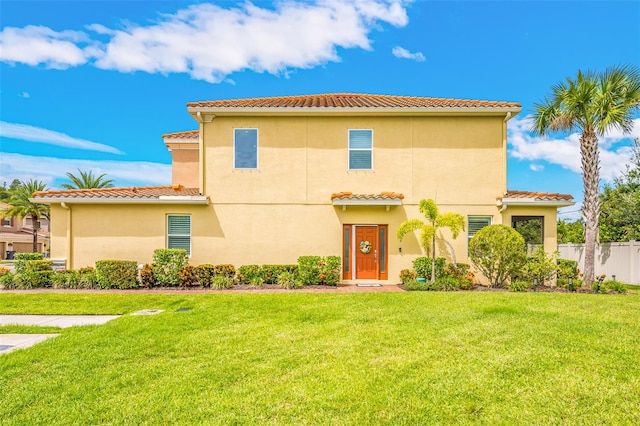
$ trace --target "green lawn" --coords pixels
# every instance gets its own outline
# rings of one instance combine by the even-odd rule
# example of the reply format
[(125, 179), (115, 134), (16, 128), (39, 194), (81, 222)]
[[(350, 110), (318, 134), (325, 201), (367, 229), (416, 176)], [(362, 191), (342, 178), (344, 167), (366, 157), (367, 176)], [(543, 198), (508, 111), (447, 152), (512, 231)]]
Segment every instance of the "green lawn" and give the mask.
[[(0, 294), (0, 313), (129, 313), (141, 309), (166, 309), (156, 316), (126, 316), (103, 325), (63, 329), (60, 336), (33, 347), (0, 356), (0, 423), (9, 425), (60, 424), (308, 424), (321, 425), (524, 424), (640, 424), (640, 296), (533, 293), (412, 293), (313, 294), (309, 293), (173, 295), (54, 294)], [(189, 312), (174, 312), (183, 307), (194, 308)]]

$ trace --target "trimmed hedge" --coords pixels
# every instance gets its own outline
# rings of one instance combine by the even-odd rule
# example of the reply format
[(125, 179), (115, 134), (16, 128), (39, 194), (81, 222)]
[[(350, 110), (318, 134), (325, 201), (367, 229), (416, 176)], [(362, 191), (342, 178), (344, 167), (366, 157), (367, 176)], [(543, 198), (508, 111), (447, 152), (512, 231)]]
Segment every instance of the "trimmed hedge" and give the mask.
[(180, 272), (188, 263), (188, 258), (186, 250), (182, 249), (156, 249), (153, 254), (154, 274), (158, 285), (163, 286), (178, 286), (180, 283)]
[(14, 256), (14, 261), (15, 271), (17, 274), (26, 272), (26, 265), (27, 261), (43, 260), (45, 256), (41, 253), (16, 253)]
[(122, 289), (137, 288), (139, 285), (137, 279), (138, 272), (137, 268), (137, 264), (135, 261), (113, 260), (102, 260), (96, 262), (96, 278), (98, 287), (104, 289), (118, 288)]

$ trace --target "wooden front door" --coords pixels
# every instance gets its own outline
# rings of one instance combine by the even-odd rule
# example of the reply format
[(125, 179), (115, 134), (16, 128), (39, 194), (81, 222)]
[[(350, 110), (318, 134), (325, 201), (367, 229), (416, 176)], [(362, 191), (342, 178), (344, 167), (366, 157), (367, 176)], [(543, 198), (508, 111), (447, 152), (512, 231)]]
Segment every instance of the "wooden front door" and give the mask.
[(356, 256), (356, 279), (378, 279), (378, 226), (356, 226), (355, 235), (355, 244), (354, 248)]

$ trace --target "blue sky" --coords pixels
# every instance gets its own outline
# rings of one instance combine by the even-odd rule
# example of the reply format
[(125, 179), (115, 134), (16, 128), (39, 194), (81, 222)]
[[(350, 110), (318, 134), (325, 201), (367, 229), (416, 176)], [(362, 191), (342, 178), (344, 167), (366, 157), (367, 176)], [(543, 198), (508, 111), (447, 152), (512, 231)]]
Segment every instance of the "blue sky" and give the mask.
[[(65, 173), (79, 169), (105, 173), (119, 186), (170, 184), (170, 156), (160, 137), (164, 133), (195, 129), (197, 124), (187, 113), (185, 104), (190, 101), (339, 92), (347, 92), (521, 102), (524, 111), (509, 122), (508, 189), (570, 193), (581, 202), (582, 190), (577, 135), (559, 135), (550, 139), (531, 136), (526, 118), (535, 103), (543, 100), (554, 84), (582, 69), (598, 71), (620, 64), (640, 65), (640, 1), (404, 1), (396, 0), (240, 2), (232, 1), (0, 1), (0, 182), (37, 177), (54, 189), (66, 181)], [(601, 141), (602, 183), (611, 182), (628, 163), (632, 139), (613, 132)], [(640, 137), (640, 119), (636, 121), (633, 137)]]

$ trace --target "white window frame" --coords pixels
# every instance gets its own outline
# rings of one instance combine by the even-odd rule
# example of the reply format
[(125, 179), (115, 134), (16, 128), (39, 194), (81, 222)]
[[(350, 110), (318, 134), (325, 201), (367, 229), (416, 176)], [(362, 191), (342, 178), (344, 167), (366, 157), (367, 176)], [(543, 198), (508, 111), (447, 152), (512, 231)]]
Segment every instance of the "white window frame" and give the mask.
[[(347, 161), (348, 171), (369, 171), (374, 170), (374, 133), (373, 129), (361, 128), (349, 128), (348, 131)], [(368, 169), (351, 169), (350, 155), (352, 151), (369, 151), (371, 154), (371, 167)], [(351, 138), (351, 131), (367, 131), (371, 132), (371, 148), (351, 148), (350, 144)]]
[(468, 243), (478, 230), (476, 230), (472, 235), (470, 231), (470, 226), (469, 226), (471, 217), (472, 218), (481, 219), (487, 219), (488, 223), (483, 228), (487, 226), (490, 226), (493, 222), (493, 217), (488, 215), (471, 215), (467, 216), (467, 241)]
[[(259, 128), (252, 128), (246, 127), (248, 128), (234, 128), (233, 139), (233, 168), (236, 170), (255, 170), (259, 169)], [(236, 132), (239, 130), (256, 130), (256, 147), (255, 151), (256, 159), (256, 167), (237, 167), (236, 160)]]
[[(192, 214), (167, 214), (166, 225), (166, 248), (176, 248), (174, 247), (170, 247), (170, 237), (189, 237), (189, 247), (187, 255), (191, 258), (192, 248)], [(169, 222), (171, 217), (189, 217), (189, 234), (169, 234)]]
[(6, 217), (2, 219), (3, 226), (6, 227), (11, 227), (11, 217)]

